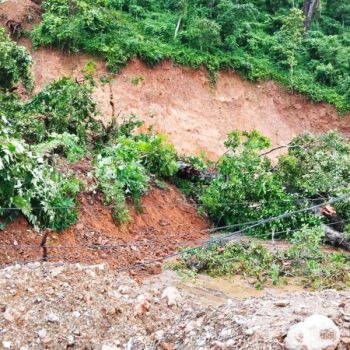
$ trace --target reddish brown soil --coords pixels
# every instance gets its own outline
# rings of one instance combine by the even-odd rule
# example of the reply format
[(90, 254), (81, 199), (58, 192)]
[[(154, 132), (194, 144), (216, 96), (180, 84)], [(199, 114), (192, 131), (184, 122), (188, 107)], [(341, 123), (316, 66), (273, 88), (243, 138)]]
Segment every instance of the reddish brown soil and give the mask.
[[(286, 144), (295, 136), (305, 131), (322, 132), (331, 129), (338, 129), (349, 135), (350, 129), (349, 117), (340, 117), (332, 106), (322, 103), (316, 104), (307, 100), (302, 96), (290, 94), (274, 82), (266, 82), (255, 84), (242, 80), (239, 75), (233, 72), (220, 72), (216, 86), (212, 88), (205, 70), (195, 71), (180, 67), (176, 67), (170, 62), (164, 62), (153, 69), (138, 61), (133, 61), (109, 84), (99, 84), (95, 91), (94, 97), (101, 113), (106, 120), (112, 117), (111, 97), (115, 108), (115, 113), (120, 115), (134, 113), (145, 121), (147, 125), (154, 125), (156, 130), (167, 134), (179, 152), (189, 154), (205, 151), (209, 157), (215, 159), (224, 151), (223, 144), (228, 131), (235, 129), (244, 130), (256, 129), (270, 138), (275, 146)], [(32, 52), (35, 62), (33, 70), (38, 90), (46, 84), (63, 75), (79, 76), (83, 67), (91, 57), (80, 55), (68, 56), (53, 50), (42, 49)], [(102, 60), (94, 59), (97, 63), (97, 77), (108, 74)], [(136, 86), (130, 81), (136, 77), (144, 77), (143, 81)]]
[(7, 0), (0, 5), (0, 24), (5, 26), (7, 21), (13, 21), (20, 24), (23, 30), (27, 30), (33, 27), (33, 25), (40, 21), (41, 8), (30, 0)]
[[(50, 232), (47, 242), (49, 261), (77, 261), (89, 263), (107, 262), (111, 265), (120, 268), (126, 267), (132, 264), (149, 260), (158, 259), (176, 250), (181, 247), (193, 245), (207, 238), (208, 220), (200, 216), (190, 203), (173, 187), (169, 185), (169, 189), (165, 190), (154, 188), (141, 200), (144, 208), (142, 213), (134, 208), (130, 208), (131, 221), (121, 226), (115, 225), (110, 208), (106, 208), (100, 201), (86, 195), (81, 198), (81, 206), (78, 223), (62, 233)], [(1, 249), (0, 264), (6, 264), (18, 261), (41, 259), (43, 252), (39, 245), (43, 235), (33, 231), (25, 219), (21, 218), (7, 226), (1, 234)], [(103, 245), (123, 245), (109, 249), (102, 249)], [(122, 246), (135, 241), (136, 245)], [(11, 247), (4, 247), (4, 245), (16, 245)], [(151, 268), (154, 272), (154, 264)]]

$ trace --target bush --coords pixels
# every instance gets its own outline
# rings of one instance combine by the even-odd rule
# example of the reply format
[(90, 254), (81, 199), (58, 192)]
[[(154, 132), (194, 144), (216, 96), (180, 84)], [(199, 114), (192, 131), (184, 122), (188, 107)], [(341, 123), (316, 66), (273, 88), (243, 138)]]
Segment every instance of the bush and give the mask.
[(70, 78), (62, 78), (47, 86), (28, 103), (23, 106), (23, 113), (22, 118), (17, 118), (16, 122), (20, 130), (26, 137), (32, 141), (41, 142), (46, 140), (51, 133), (61, 134), (66, 133), (72, 134), (77, 136), (81, 142), (86, 143), (96, 133), (99, 135), (102, 131), (102, 125), (94, 119), (96, 112), (96, 106), (91, 97), (92, 87), (90, 83), (78, 84)]
[(27, 88), (32, 90), (33, 84), (30, 68), (32, 64), (32, 59), (27, 50), (23, 47), (19, 46), (14, 42), (12, 42), (6, 34), (4, 29), (0, 27), (0, 89), (8, 90), (20, 82)]
[[(21, 213), (35, 226), (46, 227), (56, 230), (63, 230), (73, 223), (77, 220), (77, 213), (75, 209), (74, 196), (76, 194), (72, 186), (67, 185), (69, 180), (65, 178), (46, 163), (41, 157), (30, 151), (29, 146), (22, 141), (18, 139), (13, 138), (7, 127), (0, 126), (0, 208), (0, 216), (10, 221)], [(1, 121), (5, 124), (5, 120)]]
[(150, 176), (157, 178), (168, 178), (174, 176), (177, 170), (176, 155), (174, 147), (166, 143), (166, 137), (159, 135), (154, 135), (150, 132), (143, 134), (133, 134), (133, 128), (141, 125), (132, 118), (128, 121), (124, 121), (118, 130), (117, 137), (110, 140), (109, 145), (103, 148), (97, 156), (95, 162), (95, 171), (100, 190), (104, 193), (106, 203), (111, 204), (115, 207), (113, 212), (117, 223), (129, 220), (125, 206), (126, 197), (130, 197), (137, 206), (141, 207), (140, 201), (142, 195), (147, 192), (150, 180)]

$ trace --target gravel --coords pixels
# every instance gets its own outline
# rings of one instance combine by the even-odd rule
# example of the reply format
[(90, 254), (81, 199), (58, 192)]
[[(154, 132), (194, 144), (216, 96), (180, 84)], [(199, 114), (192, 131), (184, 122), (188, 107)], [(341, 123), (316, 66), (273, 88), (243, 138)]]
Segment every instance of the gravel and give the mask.
[[(341, 341), (337, 349), (341, 350), (346, 349), (350, 342), (350, 294), (346, 292), (327, 291), (314, 293), (305, 292), (292, 294), (286, 294), (281, 297), (269, 295), (258, 298), (250, 298), (245, 300), (229, 299), (222, 305), (203, 305), (195, 294), (176, 288), (167, 281), (162, 282), (161, 278), (155, 283), (138, 284), (126, 274), (118, 274), (105, 265), (85, 266), (80, 264), (54, 265), (45, 263), (27, 266), (15, 265), (0, 270), (0, 348), (28, 350), (35, 349), (130, 350), (174, 350), (267, 349), (279, 350), (284, 348), (284, 340), (290, 328), (315, 313), (329, 317), (340, 330)], [(176, 303), (169, 303), (169, 297), (162, 297), (165, 290), (165, 295), (175, 296)]]

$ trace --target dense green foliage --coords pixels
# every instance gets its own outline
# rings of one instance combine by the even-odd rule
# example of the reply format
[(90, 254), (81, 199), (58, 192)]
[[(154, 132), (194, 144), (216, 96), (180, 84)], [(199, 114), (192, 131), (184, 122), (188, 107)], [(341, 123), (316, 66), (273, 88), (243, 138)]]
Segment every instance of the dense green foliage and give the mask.
[(98, 154), (96, 158), (96, 175), (99, 181), (100, 188), (104, 193), (107, 204), (113, 204), (114, 208), (114, 216), (117, 222), (125, 221), (128, 217), (125, 208), (125, 196), (130, 196), (136, 205), (140, 206), (140, 200), (142, 195), (147, 191), (152, 175), (164, 178), (169, 178), (175, 175), (177, 170), (176, 155), (174, 147), (166, 142), (166, 138), (161, 135), (153, 135), (150, 131), (149, 133), (136, 135), (131, 134), (129, 129), (124, 127), (117, 137)]
[[(77, 213), (74, 209), (75, 204), (72, 197), (76, 194), (77, 188), (73, 180), (65, 178), (46, 163), (41, 156), (31, 151), (29, 145), (19, 139), (13, 138), (9, 130), (6, 119), (1, 119), (2, 127), (0, 124), (0, 206), (5, 209), (0, 209), (0, 215), (4, 217), (6, 221), (10, 220), (16, 217), (21, 213), (26, 216), (31, 223), (37, 226), (48, 227), (57, 230), (64, 229), (76, 221), (77, 217)], [(56, 209), (56, 207), (63, 207), (63, 209)]]
[(33, 86), (32, 78), (30, 72), (30, 67), (32, 63), (31, 57), (28, 52), (25, 48), (17, 45), (9, 39), (3, 28), (0, 28), (0, 91), (10, 89), (17, 83), (22, 82), (27, 88), (31, 89)]
[(222, 276), (233, 277), (237, 275), (243, 276), (258, 289), (262, 289), (266, 285), (276, 285), (290, 282), (289, 278), (297, 278), (302, 287), (316, 289), (344, 289), (350, 287), (350, 262), (349, 255), (345, 253), (324, 253), (321, 246), (323, 234), (322, 230), (317, 229), (309, 230), (304, 229), (295, 233), (293, 237), (293, 246), (284, 250), (270, 250), (259, 243), (253, 242), (242, 242), (217, 243), (205, 248), (185, 251), (182, 256), (182, 261), (172, 266), (172, 268), (181, 271), (189, 269), (196, 273), (205, 272), (212, 276)]
[(111, 70), (116, 71), (133, 57), (138, 57), (152, 66), (169, 57), (177, 64), (187, 65), (195, 68), (203, 65), (207, 67), (213, 80), (218, 69), (236, 69), (249, 80), (274, 79), (298, 91), (306, 94), (315, 101), (324, 101), (334, 104), (341, 111), (350, 110), (350, 5), (346, 2), (326, 0), (323, 4), (321, 13), (318, 20), (314, 20), (308, 33), (304, 35), (303, 29), (304, 16), (301, 10), (302, 2), (297, 0), (293, 9), (291, 0), (278, 1), (256, 0), (245, 2), (238, 0), (219, 0), (215, 1), (189, 0), (47, 0), (43, 3), (45, 11), (42, 22), (31, 35), (35, 46), (43, 45), (54, 46), (71, 51), (82, 51), (101, 55), (106, 59)]
[[(297, 137), (290, 143), (287, 154), (278, 158), (278, 161), (273, 163), (262, 151), (270, 146), (269, 140), (262, 136), (257, 131), (251, 132), (230, 132), (226, 143), (227, 151), (219, 160), (215, 167), (214, 178), (208, 181), (204, 178), (195, 181), (183, 180), (177, 184), (200, 202), (213, 221), (219, 226), (232, 226), (233, 230), (244, 227), (243, 222), (253, 222), (285, 213), (303, 209), (323, 202), (340, 195), (350, 193), (350, 152), (349, 145), (343, 137), (334, 131), (318, 136), (307, 134)], [(274, 234), (275, 238), (290, 237), (292, 232), (304, 225), (317, 226), (322, 223), (322, 217), (316, 211), (310, 211), (282, 219), (251, 229), (248, 233), (262, 237), (267, 238)], [(335, 205), (340, 217), (348, 220), (350, 200), (346, 200)], [(203, 168), (201, 163), (198, 167)]]

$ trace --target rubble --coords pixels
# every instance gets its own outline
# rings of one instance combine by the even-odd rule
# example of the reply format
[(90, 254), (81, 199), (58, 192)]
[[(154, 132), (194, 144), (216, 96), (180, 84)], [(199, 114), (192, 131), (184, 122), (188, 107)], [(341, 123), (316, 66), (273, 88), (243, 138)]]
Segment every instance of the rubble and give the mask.
[(223, 304), (204, 304), (195, 292), (195, 288), (191, 290), (181, 289), (174, 279), (156, 277), (138, 284), (126, 274), (117, 273), (107, 266), (86, 266), (79, 264), (55, 264), (44, 263), (35, 265), (16, 265), (0, 270), (0, 348), (8, 349), (35, 350), (47, 349), (130, 350), (193, 350), (216, 349), (283, 350), (286, 344), (291, 349), (298, 349), (291, 340), (293, 335), (302, 329), (315, 344), (315, 339), (309, 328), (317, 312), (317, 326), (312, 326), (312, 332), (318, 330), (321, 340), (331, 349), (343, 350), (348, 349), (350, 336), (349, 318), (350, 310), (350, 296), (347, 292), (326, 291), (313, 293), (305, 292), (275, 296), (269, 294), (258, 298), (250, 298), (242, 300), (227, 298)]

